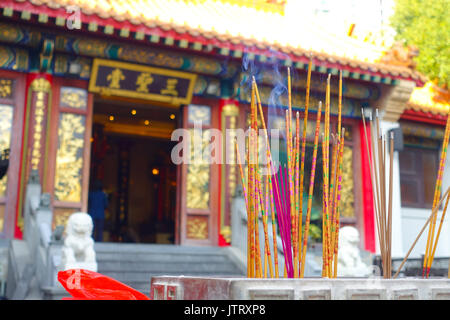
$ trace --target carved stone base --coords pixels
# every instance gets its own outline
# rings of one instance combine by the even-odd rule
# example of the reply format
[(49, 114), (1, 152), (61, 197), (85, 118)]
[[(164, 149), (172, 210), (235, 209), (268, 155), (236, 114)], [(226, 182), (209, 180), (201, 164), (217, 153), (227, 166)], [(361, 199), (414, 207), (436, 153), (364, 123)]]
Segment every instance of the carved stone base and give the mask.
[(90, 262), (92, 263), (86, 262), (75, 262), (73, 263), (67, 263), (65, 266), (64, 265), (62, 270), (77, 269), (82, 269), (89, 270), (95, 272), (97, 272), (98, 268), (98, 266), (96, 262)]

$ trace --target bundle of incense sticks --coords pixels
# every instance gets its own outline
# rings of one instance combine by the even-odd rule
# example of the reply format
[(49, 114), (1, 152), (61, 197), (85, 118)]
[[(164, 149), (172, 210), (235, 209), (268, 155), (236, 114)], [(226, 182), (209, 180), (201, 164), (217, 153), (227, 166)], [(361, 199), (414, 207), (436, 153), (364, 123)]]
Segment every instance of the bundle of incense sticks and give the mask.
[(323, 198), (322, 227), (322, 237), (323, 241), (322, 254), (322, 276), (330, 278), (337, 277), (337, 264), (338, 242), (337, 235), (338, 237), (339, 221), (340, 191), (342, 176), (342, 165), (345, 130), (341, 128), (342, 84), (342, 74), (340, 74), (339, 87), (338, 126), (336, 135), (331, 134), (332, 145), (331, 168), (331, 176), (330, 173), (330, 156), (329, 152), (330, 134), (330, 114), (331, 110), (330, 103), (330, 83), (331, 75), (329, 75), (327, 81), (326, 94), (324, 134), (322, 136), (323, 181)]
[[(376, 136), (372, 135), (371, 139), (373, 148), (371, 153), (369, 149), (369, 139), (367, 135), (367, 131), (364, 113), (362, 109), (362, 116), (367, 152), (369, 156), (369, 163), (371, 174), (371, 180), (374, 192), (373, 192), (377, 230), (379, 245), (381, 255), (383, 278), (391, 278), (392, 272), (392, 257), (391, 253), (392, 243), (392, 206), (393, 184), (393, 168), (394, 136), (393, 132), (390, 132), (389, 139), (389, 151), (387, 151), (386, 142), (387, 138), (380, 133), (380, 124), (378, 110), (376, 108), (376, 121), (375, 125), (370, 121), (371, 132), (374, 132), (373, 126), (376, 126)], [(389, 156), (389, 166), (386, 166), (386, 157)], [(386, 187), (386, 181), (388, 178), (388, 190)]]
[[(292, 127), (291, 76), (288, 67), (288, 107), (285, 114), (286, 165), (278, 165), (276, 169), (272, 158), (265, 120), (257, 85), (254, 77), (252, 83), (250, 114), (250, 125), (248, 137), (247, 158), (248, 170), (245, 178), (238, 146), (236, 142), (236, 149), (248, 218), (247, 223), (247, 277), (279, 277), (279, 273), (276, 235), (278, 226), (284, 257), (284, 275), (289, 278), (304, 277), (306, 252), (307, 248), (313, 196), (322, 109), (322, 102), (319, 103), (316, 122), (313, 153), (304, 232), (302, 234), (303, 216), (303, 200), (306, 140), (312, 58), (309, 62), (302, 141), (300, 141), (300, 113), (296, 112), (295, 128)], [(338, 248), (340, 192), (342, 180), (342, 165), (344, 141), (344, 130), (341, 130), (341, 103), (342, 77), (340, 78), (339, 91), (338, 133), (332, 136), (331, 178), (329, 177), (330, 107), (330, 75), (327, 84), (325, 115), (325, 136), (322, 140), (322, 151), (324, 155), (324, 170), (326, 177), (324, 184), (324, 233), (323, 243), (325, 272), (324, 277), (336, 277)], [(268, 175), (261, 177), (258, 153), (258, 129), (257, 124), (259, 110), (266, 149)], [(269, 218), (269, 211), (271, 215), (273, 244), (271, 248), (267, 223)], [(260, 249), (260, 220), (262, 220), (262, 229), (264, 233), (264, 250)]]
[[(426, 247), (423, 264), (423, 270), (422, 277), (429, 277), (430, 270), (434, 257), (441, 230), (445, 216), (445, 210), (444, 210), (437, 233), (436, 238), (435, 237), (435, 230), (437, 215), (434, 215), (429, 227), (427, 240)], [(442, 182), (445, 165), (447, 154), (447, 149), (449, 141), (450, 131), (450, 111), (449, 111), (447, 119), (443, 142), (438, 171), (436, 182), (432, 209), (434, 209), (439, 198), (441, 192)]]

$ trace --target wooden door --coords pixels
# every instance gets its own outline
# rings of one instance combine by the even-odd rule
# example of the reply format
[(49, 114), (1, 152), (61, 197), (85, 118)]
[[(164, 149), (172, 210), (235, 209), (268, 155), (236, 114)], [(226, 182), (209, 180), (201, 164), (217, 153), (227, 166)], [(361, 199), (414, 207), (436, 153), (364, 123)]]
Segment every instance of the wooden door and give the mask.
[(25, 90), (26, 74), (1, 70), (0, 73), (0, 152), (9, 148), (9, 162), (7, 172), (0, 181), (0, 238), (13, 238), (15, 229), (19, 182), (22, 144), (23, 140), (25, 97)]
[[(193, 245), (218, 245), (218, 207), (220, 194), (219, 181), (219, 173), (218, 164), (211, 164), (191, 159), (189, 164), (184, 163), (180, 165), (180, 180), (181, 180), (179, 197), (180, 203), (180, 222), (179, 226), (180, 244)], [(209, 144), (208, 134), (208, 130), (214, 128), (218, 128), (218, 105), (211, 101), (197, 99), (193, 99), (193, 104), (183, 107), (183, 128), (189, 132), (190, 146), (190, 157), (194, 158), (193, 152), (194, 128), (194, 121), (202, 120), (202, 131), (201, 142), (203, 147)]]
[(53, 218), (53, 228), (57, 225), (64, 225), (70, 214), (79, 211), (87, 212), (87, 206), (89, 182), (91, 139), (93, 104), (93, 95), (88, 92), (88, 81), (67, 79), (54, 77), (50, 134), (48, 157), (48, 176), (44, 187), (45, 191), (51, 193), (54, 213)]

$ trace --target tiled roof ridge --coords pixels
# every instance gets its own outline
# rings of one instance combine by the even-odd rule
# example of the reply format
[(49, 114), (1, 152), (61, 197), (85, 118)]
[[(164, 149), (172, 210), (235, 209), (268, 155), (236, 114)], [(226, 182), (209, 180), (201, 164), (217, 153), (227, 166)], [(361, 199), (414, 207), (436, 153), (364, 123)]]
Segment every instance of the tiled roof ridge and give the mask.
[[(143, 15), (133, 17), (129, 12), (134, 10), (129, 5), (128, 0), (116, 0), (126, 7), (128, 6), (127, 10), (118, 13), (110, 4), (107, 0), (90, 1), (76, 0), (11, 0), (17, 3), (30, 3), (35, 6), (45, 6), (52, 10), (63, 9), (67, 10), (69, 6), (73, 6), (81, 2), (89, 7), (81, 6), (79, 7), (82, 13), (89, 16), (96, 16), (102, 20), (112, 19), (120, 23), (126, 21), (138, 27), (143, 26), (150, 28), (158, 28), (164, 31), (174, 31), (182, 37), (182, 34), (187, 33), (194, 37), (201, 37), (207, 39), (217, 39), (225, 47), (244, 47), (242, 50), (251, 49), (247, 47), (254, 47), (261, 50), (275, 49), (285, 54), (291, 54), (298, 57), (305, 57), (312, 53), (314, 58), (320, 61), (327, 61), (332, 64), (337, 64), (354, 68), (358, 68), (365, 71), (379, 72), (382, 74), (388, 74), (405, 78), (409, 78), (423, 83), (427, 81), (427, 78), (418, 72), (405, 66), (400, 66), (383, 63), (382, 61), (372, 62), (362, 61), (321, 51), (308, 50), (278, 43), (273, 43), (263, 39), (259, 40), (241, 35), (238, 36), (219, 32), (212, 26), (211, 30), (204, 30), (199, 27), (187, 26), (186, 23), (181, 24), (173, 20), (168, 22), (158, 18), (150, 20), (145, 20)], [(136, 7), (147, 1), (143, 0), (136, 0)], [(187, 4), (182, 0), (172, 0), (177, 2)], [(106, 12), (104, 8), (109, 6), (110, 10)], [(152, 1), (152, 4), (158, 4), (158, 1)], [(245, 8), (248, 10), (257, 10), (252, 8)], [(234, 7), (235, 4), (228, 4)]]

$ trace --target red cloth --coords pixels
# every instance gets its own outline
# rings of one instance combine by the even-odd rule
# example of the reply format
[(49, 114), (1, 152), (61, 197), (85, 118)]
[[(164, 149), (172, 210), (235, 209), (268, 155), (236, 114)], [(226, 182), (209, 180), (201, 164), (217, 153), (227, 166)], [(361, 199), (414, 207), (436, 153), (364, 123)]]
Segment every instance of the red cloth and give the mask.
[(70, 298), (64, 298), (64, 300), (151, 300), (147, 296), (136, 290), (118, 281), (99, 273), (83, 269), (72, 269), (58, 272), (58, 280), (72, 297)]

